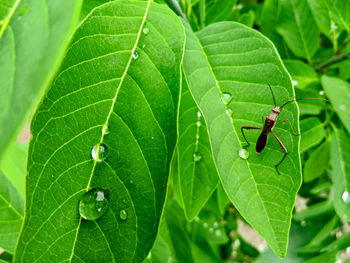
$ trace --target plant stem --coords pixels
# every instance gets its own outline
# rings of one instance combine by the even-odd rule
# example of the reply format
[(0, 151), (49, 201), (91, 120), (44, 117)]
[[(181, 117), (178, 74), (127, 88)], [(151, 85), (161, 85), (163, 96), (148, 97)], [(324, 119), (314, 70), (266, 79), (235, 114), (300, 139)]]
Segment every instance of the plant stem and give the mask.
[(350, 51), (337, 55), (337, 53), (334, 55), (327, 61), (323, 63), (316, 67), (314, 69), (322, 71), (329, 66), (341, 61), (349, 56), (350, 56)]
[(179, 4), (177, 0), (165, 0), (165, 1), (167, 4), (177, 15), (181, 17), (186, 21), (188, 21), (186, 16), (182, 10), (180, 5)]

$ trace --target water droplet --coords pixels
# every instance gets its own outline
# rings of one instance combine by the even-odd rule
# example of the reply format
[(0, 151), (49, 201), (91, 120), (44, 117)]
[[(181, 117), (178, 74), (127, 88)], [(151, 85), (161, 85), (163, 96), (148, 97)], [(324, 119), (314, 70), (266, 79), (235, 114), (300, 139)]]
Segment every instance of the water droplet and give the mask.
[(142, 46), (142, 49), (145, 49), (146, 45), (144, 43)]
[(128, 214), (126, 210), (122, 209), (124, 210), (121, 210), (119, 214), (119, 218), (124, 221), (125, 220), (128, 218)]
[(293, 87), (294, 86), (298, 86), (298, 80), (292, 80)]
[(300, 223), (301, 226), (305, 227), (306, 225), (306, 221), (304, 220), (303, 219)]
[(52, 174), (51, 177), (54, 178), (54, 174)]
[(133, 184), (134, 183), (132, 179), (130, 179), (129, 183), (130, 181), (130, 184)]
[(212, 233), (214, 232), (214, 228), (209, 228), (209, 232)]
[(151, 137), (152, 141), (155, 137), (153, 136)]
[(79, 213), (81, 217), (87, 220), (95, 220), (101, 217), (105, 212), (108, 208), (108, 200), (106, 199), (104, 191), (100, 189), (94, 188), (85, 193), (81, 199), (79, 205)]
[[(106, 159), (108, 155), (108, 149), (106, 145), (102, 144), (97, 144), (97, 145), (94, 146), (91, 152), (91, 155), (93, 159), (98, 161), (99, 162), (100, 162)], [(98, 145), (99, 145), (99, 151), (97, 151), (97, 149)]]
[(143, 30), (142, 30), (145, 35), (147, 35), (149, 32), (150, 31), (149, 28), (145, 27), (147, 28), (143, 28)]
[(248, 160), (249, 155), (249, 151), (245, 149), (240, 149), (238, 153), (239, 153), (239, 157), (241, 157), (241, 158), (246, 160), (247, 158)]
[(320, 91), (319, 93), (321, 96), (325, 95), (325, 92), (324, 91)]
[(110, 130), (109, 132), (109, 128), (108, 125), (104, 124), (102, 128), (102, 134), (105, 135), (109, 134)]
[(200, 220), (201, 219), (197, 216), (194, 218), (195, 222), (199, 222)]
[(215, 229), (215, 235), (218, 237), (220, 237), (222, 234), (221, 230), (217, 229), (216, 231)]
[(232, 99), (232, 94), (227, 92), (226, 92), (222, 93), (222, 94), (221, 98), (224, 104), (226, 105), (230, 103)]
[(194, 153), (193, 156), (194, 162), (196, 162), (200, 161), (202, 157), (200, 153), (198, 152)]
[(204, 224), (203, 222), (203, 227), (206, 228), (208, 227), (208, 223), (206, 221)]
[(196, 122), (198, 123), (196, 123), (198, 127), (199, 127), (203, 124), (199, 121)]
[(219, 223), (215, 221), (213, 224), (213, 227), (216, 228), (219, 226)]
[(139, 54), (136, 50), (132, 55), (133, 59), (135, 59), (136, 60), (139, 56)]
[(233, 112), (232, 109), (228, 109), (230, 108), (226, 109), (226, 114), (231, 118)]
[(196, 134), (196, 140), (199, 140), (200, 137), (199, 134)]
[(22, 16), (23, 15), (27, 12), (28, 8), (26, 5), (25, 7), (21, 8), (19, 12), (18, 11), (18, 16)]
[(200, 118), (202, 116), (200, 111), (197, 112), (197, 117)]
[(342, 194), (342, 198), (345, 203), (349, 203), (350, 201), (350, 193), (347, 191), (346, 191)]

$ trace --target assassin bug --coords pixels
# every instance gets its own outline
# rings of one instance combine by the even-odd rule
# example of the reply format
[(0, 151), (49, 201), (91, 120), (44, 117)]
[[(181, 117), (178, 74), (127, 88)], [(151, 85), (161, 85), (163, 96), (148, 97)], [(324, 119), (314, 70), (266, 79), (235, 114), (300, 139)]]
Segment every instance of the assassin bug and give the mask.
[[(287, 104), (297, 100), (297, 99), (294, 98), (284, 103), (279, 107), (276, 106), (276, 102), (274, 94), (272, 89), (269, 83), (267, 82), (271, 92), (273, 98), (274, 106), (271, 113), (267, 117), (261, 116), (265, 120), (264, 127), (248, 126), (242, 126), (241, 131), (244, 138), (249, 147), (250, 144), (247, 139), (244, 133), (243, 129), (261, 129), (262, 131), (257, 141), (256, 148), (256, 154), (260, 154), (265, 147), (267, 142), (268, 135), (271, 133), (275, 138), (283, 149), (285, 153), (283, 157), (275, 166), (277, 173), (280, 174), (278, 167), (284, 160), (288, 153), (287, 149), (283, 143), (272, 130), (274, 126), (286, 122), (288, 122), (292, 131), (296, 135), (301, 135), (295, 132), (289, 120), (287, 119), (280, 122), (276, 124), (277, 119), (283, 108)], [(320, 98), (303, 98), (298, 100), (310, 99), (317, 99), (328, 100)]]

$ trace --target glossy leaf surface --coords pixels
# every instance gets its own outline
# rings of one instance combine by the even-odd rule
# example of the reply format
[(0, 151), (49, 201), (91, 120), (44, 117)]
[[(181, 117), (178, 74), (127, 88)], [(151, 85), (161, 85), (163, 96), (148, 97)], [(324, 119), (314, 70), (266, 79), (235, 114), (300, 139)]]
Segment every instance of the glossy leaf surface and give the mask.
[[(214, 157), (223, 185), (229, 197), (241, 214), (264, 238), (280, 257), (285, 256), (291, 216), (296, 194), (301, 182), (299, 152), (299, 137), (292, 134), (288, 125), (277, 126), (274, 131), (284, 143), (290, 153), (280, 167), (281, 175), (277, 174), (274, 166), (283, 158), (282, 148), (274, 138), (270, 138), (266, 148), (261, 155), (255, 155), (255, 143), (259, 135), (259, 130), (246, 130), (247, 138), (252, 145), (248, 148), (250, 155), (247, 160), (240, 158), (239, 151), (245, 144), (241, 132), (241, 126), (263, 126), (262, 115), (266, 116), (272, 111), (273, 101), (266, 79), (270, 82), (279, 106), (294, 96), (291, 80), (273, 46), (269, 40), (254, 30), (234, 22), (223, 22), (211, 25), (195, 34), (186, 26), (187, 35), (184, 65), (187, 81), (192, 94), (204, 117), (207, 124)], [(296, 104), (290, 104), (283, 109), (279, 120), (289, 119), (296, 130), (298, 130), (298, 110)], [(232, 98), (229, 103), (222, 103), (225, 92), (231, 94)]]
[[(15, 262), (47, 262), (54, 257), (55, 261), (82, 262), (139, 262), (145, 258), (151, 248), (156, 236), (165, 198), (169, 166), (176, 140), (176, 111), (179, 97), (180, 75), (180, 66), (183, 53), (184, 33), (180, 20), (167, 7), (144, 1), (117, 1), (97, 7), (76, 31), (60, 72), (33, 119), (31, 127), (33, 137), (29, 152), (26, 212), (25, 222), (16, 253)], [(94, 220), (84, 220), (79, 216), (78, 207), (82, 197), (89, 189), (100, 189), (109, 204), (107, 211)], [(102, 197), (97, 193), (97, 201)]]

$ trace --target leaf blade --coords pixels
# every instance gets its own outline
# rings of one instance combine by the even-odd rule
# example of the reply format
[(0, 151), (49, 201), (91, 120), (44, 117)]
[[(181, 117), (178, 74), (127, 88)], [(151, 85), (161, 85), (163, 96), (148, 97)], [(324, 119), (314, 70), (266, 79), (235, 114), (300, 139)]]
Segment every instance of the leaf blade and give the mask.
[[(275, 175), (274, 162), (270, 160), (275, 151), (269, 151), (272, 155), (259, 161), (253, 154), (248, 161), (241, 160), (238, 155), (238, 151), (242, 146), (242, 138), (238, 135), (244, 123), (255, 125), (264, 113), (269, 112), (272, 106), (266, 106), (273, 100), (269, 97), (265, 98), (262, 94), (270, 94), (265, 79), (260, 76), (277, 76), (272, 71), (286, 77), (278, 79), (281, 83), (271, 83), (275, 94), (280, 101), (285, 101), (294, 95), (290, 78), (286, 72), (270, 41), (253, 30), (239, 24), (230, 22), (225, 22), (212, 25), (194, 35), (186, 25), (187, 36), (184, 63), (187, 81), (194, 97), (207, 123), (215, 161), (224, 187), (231, 200), (243, 216), (266, 240), (278, 256), (283, 257), (286, 252), (287, 238), (290, 224), (292, 208), (295, 200), (295, 195), (301, 184), (299, 150), (299, 139), (293, 139), (288, 146), (293, 147), (291, 160), (295, 162), (289, 166), (289, 171), (284, 172), (288, 179), (288, 183), (281, 178)], [(268, 187), (271, 192), (287, 197), (283, 198), (281, 207), (266, 195), (260, 196), (261, 192), (265, 192)], [(222, 92), (230, 92), (234, 99), (227, 109), (220, 99)], [(292, 124), (297, 121), (298, 108), (294, 107), (292, 112), (284, 112), (292, 120)], [(232, 123), (227, 114), (228, 109), (232, 110)], [(250, 52), (258, 52), (259, 56), (246, 56)], [(259, 74), (267, 65), (272, 67), (260, 74)], [(279, 228), (278, 233), (274, 233), (273, 227)], [(262, 215), (256, 218), (257, 211)], [(240, 41), (244, 41), (245, 45), (241, 45)], [(248, 140), (252, 141), (252, 137), (248, 136)], [(268, 222), (272, 218), (274, 224)], [(259, 95), (252, 96), (252, 92)], [(274, 215), (269, 213), (274, 211)]]
[[(148, 2), (116, 1), (96, 8), (77, 30), (60, 72), (33, 120), (32, 125), (33, 140), (30, 146), (31, 161), (28, 166), (29, 173), (27, 194), (26, 219), (16, 255), (16, 261), (31, 260), (31, 255), (36, 256), (37, 260), (45, 262), (59, 245), (57, 241), (64, 242), (66, 248), (59, 256), (59, 260), (97, 262), (102, 258), (108, 261), (139, 262), (147, 255), (154, 241), (165, 197), (168, 169), (176, 139), (176, 112), (180, 79), (180, 63), (182, 58), (184, 33), (180, 21), (167, 7)], [(106, 190), (109, 197), (110, 209), (97, 221), (87, 221), (80, 218), (77, 208), (81, 197), (87, 190), (95, 187)], [(103, 142), (108, 150), (108, 157), (99, 164), (91, 156), (92, 147)], [(50, 241), (45, 234), (56, 220), (60, 222)], [(43, 239), (49, 245), (37, 247), (38, 241)], [(127, 212), (127, 220), (119, 216), (122, 211)], [(65, 190), (59, 195), (60, 185), (65, 185)], [(146, 26), (150, 30), (146, 35), (143, 30)], [(47, 191), (41, 188), (48, 183)], [(109, 133), (104, 133), (107, 124)], [(63, 220), (64, 214), (70, 215)]]

